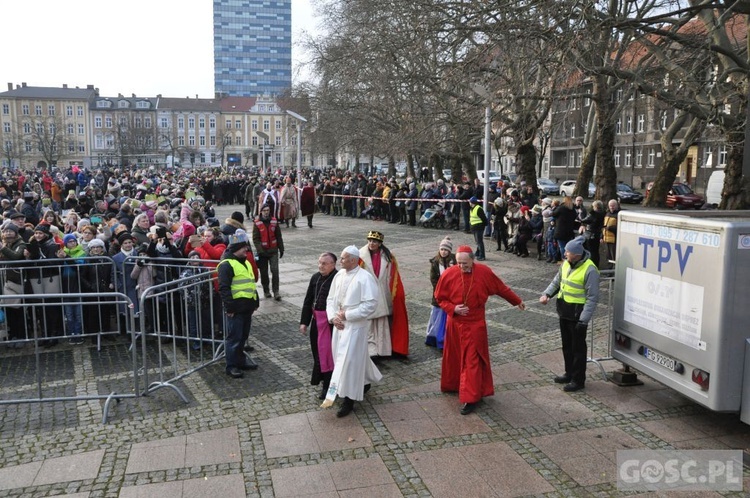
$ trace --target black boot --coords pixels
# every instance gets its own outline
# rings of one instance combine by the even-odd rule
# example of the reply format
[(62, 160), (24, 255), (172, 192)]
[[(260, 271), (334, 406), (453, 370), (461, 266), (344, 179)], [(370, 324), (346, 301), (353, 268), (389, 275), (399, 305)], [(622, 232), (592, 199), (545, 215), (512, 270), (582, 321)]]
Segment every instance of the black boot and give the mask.
[(343, 402), (341, 406), (336, 415), (339, 418), (345, 417), (353, 411), (354, 403), (352, 399), (345, 397)]

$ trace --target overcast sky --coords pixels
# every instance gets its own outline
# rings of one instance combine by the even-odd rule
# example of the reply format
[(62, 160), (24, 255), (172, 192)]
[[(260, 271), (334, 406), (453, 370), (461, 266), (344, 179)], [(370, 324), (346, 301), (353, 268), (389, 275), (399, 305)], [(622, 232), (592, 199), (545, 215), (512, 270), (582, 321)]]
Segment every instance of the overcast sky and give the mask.
[[(66, 83), (70, 87), (95, 85), (103, 96), (129, 95), (133, 93), (139, 96), (194, 97), (208, 98), (213, 96), (213, 49), (212, 0), (0, 0), (0, 34), (3, 48), (0, 52), (0, 91), (7, 91), (7, 83), (59, 87)], [(302, 53), (296, 46), (303, 29), (314, 33), (316, 24), (311, 0), (292, 0), (293, 59), (296, 67)]]

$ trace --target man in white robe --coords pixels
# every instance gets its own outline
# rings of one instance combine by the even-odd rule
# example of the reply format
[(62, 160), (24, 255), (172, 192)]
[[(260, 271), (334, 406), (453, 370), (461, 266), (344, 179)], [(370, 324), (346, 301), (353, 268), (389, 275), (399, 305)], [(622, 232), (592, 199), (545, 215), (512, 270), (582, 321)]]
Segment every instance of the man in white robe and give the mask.
[(368, 355), (368, 332), (370, 328), (370, 317), (378, 306), (378, 286), (373, 276), (359, 267), (359, 250), (354, 246), (348, 246), (342, 253), (340, 261), (343, 271), (337, 273), (333, 280), (327, 301), (327, 317), (334, 327), (332, 337), (332, 350), (334, 358), (334, 367), (328, 392), (322, 407), (331, 407), (337, 396), (345, 398), (336, 416), (343, 417), (352, 412), (354, 400), (361, 401), (372, 382), (379, 382), (383, 377)]

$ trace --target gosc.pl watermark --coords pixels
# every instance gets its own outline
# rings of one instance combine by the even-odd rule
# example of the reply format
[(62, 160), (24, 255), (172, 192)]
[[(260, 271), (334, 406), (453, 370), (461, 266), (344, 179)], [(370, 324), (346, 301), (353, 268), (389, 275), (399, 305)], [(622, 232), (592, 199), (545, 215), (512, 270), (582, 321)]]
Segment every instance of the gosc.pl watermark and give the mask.
[(622, 450), (617, 452), (617, 490), (642, 491), (674, 490), (689, 491), (742, 491), (742, 451), (738, 450)]

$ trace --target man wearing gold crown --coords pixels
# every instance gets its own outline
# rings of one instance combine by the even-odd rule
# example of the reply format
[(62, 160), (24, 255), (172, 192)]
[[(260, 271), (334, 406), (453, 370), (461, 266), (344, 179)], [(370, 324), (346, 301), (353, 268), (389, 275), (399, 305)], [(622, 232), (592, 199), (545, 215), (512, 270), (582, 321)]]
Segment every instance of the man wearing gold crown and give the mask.
[(370, 231), (367, 236), (368, 243), (359, 250), (362, 268), (374, 276), (378, 283), (379, 291), (378, 309), (370, 316), (371, 320), (370, 331), (368, 335), (368, 349), (370, 356), (408, 355), (409, 337), (408, 316), (406, 306), (404, 289), (399, 273), (397, 259), (383, 243), (384, 237), (383, 233), (376, 231)]

